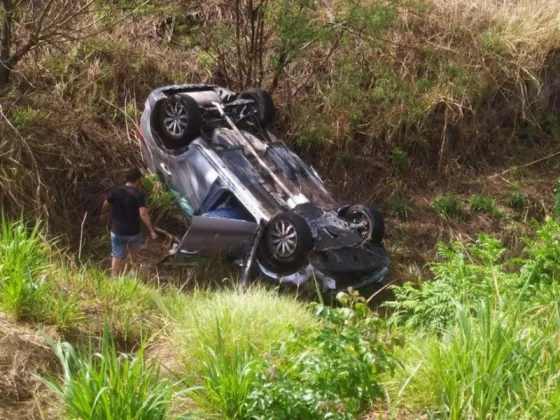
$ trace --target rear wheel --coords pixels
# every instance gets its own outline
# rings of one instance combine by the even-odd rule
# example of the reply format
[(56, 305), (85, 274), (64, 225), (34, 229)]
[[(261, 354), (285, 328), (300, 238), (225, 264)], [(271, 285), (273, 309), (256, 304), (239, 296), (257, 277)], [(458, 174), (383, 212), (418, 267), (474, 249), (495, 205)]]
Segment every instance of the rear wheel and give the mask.
[(240, 94), (238, 99), (252, 99), (255, 103), (256, 119), (261, 127), (264, 128), (273, 123), (275, 119), (275, 107), (271, 95), (267, 92), (261, 89), (255, 88), (250, 88)]
[(371, 242), (380, 244), (383, 240), (385, 229), (383, 214), (373, 206), (358, 205), (354, 205), (345, 210), (342, 216), (351, 223), (356, 226), (356, 231), (362, 238), (364, 242)]
[(152, 116), (152, 125), (165, 147), (175, 150), (186, 146), (195, 138), (199, 135), (202, 123), (202, 119), (200, 107), (194, 99), (187, 96), (173, 95), (158, 102), (155, 106)]
[(306, 221), (300, 216), (294, 213), (281, 213), (272, 219), (264, 229), (258, 249), (258, 260), (266, 269), (278, 274), (289, 274), (293, 273), (302, 267), (305, 262), (308, 252), (313, 248), (313, 239), (311, 231)]

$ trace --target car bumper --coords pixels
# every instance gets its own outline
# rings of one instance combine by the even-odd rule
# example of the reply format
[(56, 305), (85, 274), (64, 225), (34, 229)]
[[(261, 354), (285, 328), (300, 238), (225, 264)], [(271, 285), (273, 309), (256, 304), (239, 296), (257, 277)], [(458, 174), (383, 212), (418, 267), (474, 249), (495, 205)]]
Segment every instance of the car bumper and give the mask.
[[(356, 261), (337, 258), (336, 266), (324, 262), (314, 261), (311, 257), (311, 263), (301, 269), (297, 272), (289, 275), (280, 275), (272, 272), (257, 262), (261, 272), (265, 277), (280, 283), (289, 283), (299, 286), (314, 278), (319, 282), (322, 292), (345, 290), (350, 287), (354, 289), (360, 289), (375, 285), (381, 285), (389, 273), (389, 258), (384, 248), (378, 247), (375, 255), (370, 255), (369, 264), (365, 265), (366, 261), (360, 259), (360, 264), (356, 265)], [(332, 269), (337, 267), (337, 271)]]

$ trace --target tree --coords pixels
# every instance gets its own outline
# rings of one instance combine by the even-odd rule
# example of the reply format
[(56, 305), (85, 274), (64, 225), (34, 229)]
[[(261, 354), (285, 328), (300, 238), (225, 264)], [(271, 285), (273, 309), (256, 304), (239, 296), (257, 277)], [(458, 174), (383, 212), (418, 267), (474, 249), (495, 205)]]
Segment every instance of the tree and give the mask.
[(9, 84), (12, 73), (19, 62), (32, 51), (47, 45), (53, 45), (63, 42), (81, 40), (100, 32), (97, 23), (104, 18), (89, 19), (95, 0), (0, 0), (0, 18), (2, 22), (2, 28), (0, 34), (0, 88), (4, 87)]

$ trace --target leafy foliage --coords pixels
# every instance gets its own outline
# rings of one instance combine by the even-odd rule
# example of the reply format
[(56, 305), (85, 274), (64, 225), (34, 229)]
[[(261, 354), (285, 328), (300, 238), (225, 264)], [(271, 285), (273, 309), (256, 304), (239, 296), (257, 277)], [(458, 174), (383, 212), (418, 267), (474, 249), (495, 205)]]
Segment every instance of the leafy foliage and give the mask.
[(383, 392), (380, 382), (380, 375), (395, 368), (397, 364), (389, 352), (381, 334), (381, 321), (370, 312), (363, 298), (354, 294), (339, 296), (346, 306), (342, 308), (332, 308), (317, 304), (311, 305), (320, 321), (320, 328), (306, 329), (294, 328), (282, 337), (266, 354), (259, 354), (247, 343), (240, 342), (233, 348), (227, 343), (219, 325), (216, 346), (204, 346), (203, 365), (200, 375), (202, 388), (194, 393), (194, 400), (207, 411), (220, 413), (226, 418), (284, 419), (351, 418), (366, 408), (369, 402), (382, 396)]
[(504, 278), (500, 261), (506, 251), (501, 242), (486, 235), (482, 235), (474, 244), (466, 246), (458, 241), (450, 246), (439, 244), (439, 254), (442, 261), (432, 264), (431, 269), (436, 280), (419, 283), (418, 287), (409, 282), (401, 286), (390, 287), (395, 295), (395, 300), (384, 303), (385, 306), (394, 310), (389, 322), (398, 325), (402, 324), (409, 328), (426, 328), (438, 330), (445, 328), (455, 319), (456, 310), (459, 305), (466, 311), (474, 310), (479, 300), (491, 292), (496, 282), (502, 282)]
[(295, 331), (292, 338), (280, 344), (265, 373), (261, 373), (259, 384), (250, 395), (247, 416), (254, 418), (304, 419), (325, 418), (352, 418), (367, 406), (370, 401), (382, 397), (383, 391), (379, 378), (382, 373), (392, 370), (398, 365), (388, 351), (380, 333), (381, 321), (370, 313), (365, 301), (356, 294), (348, 295), (339, 295), (339, 300), (349, 306), (336, 309), (315, 304), (316, 315), (325, 321), (325, 326), (315, 333), (303, 333)]

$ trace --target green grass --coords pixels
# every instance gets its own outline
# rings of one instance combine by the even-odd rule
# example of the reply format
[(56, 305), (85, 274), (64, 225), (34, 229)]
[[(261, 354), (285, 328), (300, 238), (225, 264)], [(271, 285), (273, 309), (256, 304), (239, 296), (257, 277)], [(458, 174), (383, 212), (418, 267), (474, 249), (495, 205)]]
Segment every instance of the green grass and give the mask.
[(462, 213), (461, 210), (461, 203), (459, 199), (454, 195), (441, 195), (432, 201), (432, 206), (436, 212), (440, 215), (445, 217), (456, 218), (460, 217)]
[(91, 349), (86, 352), (79, 353), (68, 343), (52, 343), (53, 349), (63, 368), (63, 384), (54, 379), (42, 380), (65, 401), (68, 414), (73, 418), (90, 419), (126, 419), (151, 420), (166, 419), (173, 393), (169, 380), (162, 379), (158, 362), (149, 363), (145, 360), (143, 344), (134, 356), (118, 352), (111, 336), (110, 327), (105, 323), (101, 351), (97, 354)]
[(524, 192), (520, 191), (518, 187), (514, 185), (511, 189), (510, 195), (508, 197), (507, 201), (509, 206), (515, 209), (520, 210), (527, 207), (529, 203), (528, 195)]
[(410, 201), (406, 198), (400, 197), (392, 197), (387, 200), (387, 203), (390, 209), (391, 213), (398, 217), (407, 218), (409, 213), (411, 209)]
[(398, 310), (391, 318), (396, 327), (394, 332), (406, 338), (403, 346), (397, 350), (396, 357), (402, 361), (404, 368), (386, 382), (392, 396), (393, 410), (404, 405), (415, 412), (448, 419), (477, 418), (556, 418), (560, 412), (560, 357), (556, 349), (560, 343), (560, 286), (556, 280), (560, 271), (558, 241), (560, 237), (560, 225), (549, 219), (537, 232), (535, 240), (527, 240), (522, 259), (504, 260), (505, 250), (498, 242), (487, 237), (472, 247), (457, 246), (446, 250), (446, 260), (434, 266), (436, 278), (430, 285), (422, 284), (418, 292), (412, 293), (410, 285), (395, 288), (396, 300), (388, 305)]
[(0, 305), (2, 309), (18, 319), (27, 318), (39, 318), (47, 300), (46, 298), (48, 287), (46, 281), (46, 275), (50, 267), (50, 254), (52, 250), (41, 236), (39, 222), (29, 227), (21, 220), (12, 223), (7, 220), (2, 213), (0, 231)]
[(487, 196), (475, 195), (469, 196), (468, 202), (470, 209), (474, 212), (483, 213), (491, 215), (497, 218), (501, 218), (502, 214), (499, 208), (496, 203), (496, 201), (493, 197)]
[[(417, 417), (461, 418), (555, 418), (560, 412), (560, 356), (557, 351), (560, 344), (560, 222), (549, 218), (526, 240), (521, 255), (513, 260), (503, 242), (484, 234), (471, 244), (455, 243), (439, 246), (439, 259), (431, 265), (434, 281), (392, 287), (395, 299), (385, 305), (392, 310), (388, 319), (379, 318), (356, 293), (339, 295), (340, 307), (332, 308), (317, 304), (308, 304), (261, 285), (244, 289), (232, 286), (213, 292), (199, 288), (188, 294), (174, 288), (158, 289), (135, 277), (111, 278), (104, 271), (69, 264), (42, 237), (38, 226), (4, 220), (0, 249), (7, 264), (0, 265), (3, 283), (30, 271), (30, 279), (47, 275), (44, 288), (20, 287), (27, 299), (6, 300), (0, 289), (2, 310), (7, 311), (5, 302), (24, 302), (18, 314), (29, 313), (32, 321), (54, 323), (62, 329), (79, 329), (92, 335), (91, 343), (101, 338), (99, 348), (50, 343), (62, 366), (62, 376), (43, 379), (59, 396), (69, 417), (90, 419), (105, 418), (156, 419), (188, 414), (206, 418), (242, 419), (247, 418), (355, 418), (375, 406), (394, 414), (404, 408)], [(147, 342), (162, 350), (146, 356)], [(159, 354), (165, 358), (166, 370), (160, 370)], [(103, 313), (105, 321), (101, 329), (99, 318)], [(188, 398), (187, 406), (175, 405)]]
[(199, 290), (191, 294), (177, 294), (172, 292), (164, 297), (161, 304), (165, 314), (176, 322), (172, 339), (181, 350), (188, 368), (197, 370), (199, 358), (207, 353), (208, 348), (216, 349), (223, 344), (225, 353), (234, 352), (240, 348), (245, 349), (252, 354), (264, 354), (285, 337), (294, 329), (303, 330), (312, 330), (318, 328), (319, 322), (307, 308), (292, 295), (279, 295), (276, 291), (257, 286), (246, 290), (236, 287), (228, 288), (214, 292)]

